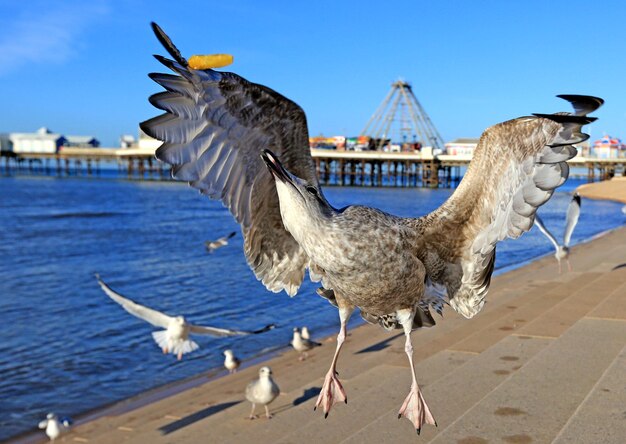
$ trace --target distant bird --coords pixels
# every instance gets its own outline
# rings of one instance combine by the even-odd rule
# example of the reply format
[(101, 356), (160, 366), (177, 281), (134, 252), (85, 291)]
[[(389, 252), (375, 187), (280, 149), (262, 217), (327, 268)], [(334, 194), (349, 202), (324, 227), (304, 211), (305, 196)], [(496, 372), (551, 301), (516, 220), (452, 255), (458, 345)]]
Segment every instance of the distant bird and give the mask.
[(217, 249), (218, 249), (227, 245), (228, 245), (228, 240), (235, 236), (237, 232), (232, 232), (228, 235), (220, 238), (214, 241), (205, 241), (205, 246), (208, 252), (211, 253)]
[(293, 338), (291, 344), (295, 350), (300, 353), (299, 360), (305, 360), (308, 356), (307, 351), (308, 351), (315, 347), (321, 346), (322, 344), (303, 337), (299, 329), (294, 327), (293, 332)]
[(305, 325), (301, 330), (301, 337), (304, 339), (310, 339), (310, 336), (308, 328)]
[(626, 205), (624, 205), (621, 209), (622, 212), (625, 216), (626, 214)]
[(273, 379), (270, 367), (265, 366), (260, 368), (259, 373), (259, 378), (249, 383), (245, 391), (245, 395), (247, 400), (252, 403), (252, 407), (249, 419), (255, 419), (259, 417), (254, 414), (256, 404), (260, 404), (264, 406), (267, 419), (271, 419), (272, 417), (269, 411), (268, 405), (276, 399), (280, 393), (280, 389)]
[(235, 357), (232, 350), (228, 349), (223, 352), (225, 356), (224, 366), (228, 370), (230, 374), (236, 373), (241, 363), (239, 359)]
[(71, 421), (67, 418), (63, 418), (59, 419), (56, 414), (52, 413), (48, 413), (45, 420), (41, 421), (38, 426), (41, 429), (45, 429), (45, 433), (52, 442), (62, 434), (66, 432), (70, 429)]
[(167, 330), (157, 331), (152, 333), (154, 340), (161, 348), (164, 354), (171, 353), (177, 355), (178, 360), (182, 360), (182, 355), (194, 351), (200, 347), (195, 342), (189, 339), (189, 333), (221, 337), (228, 336), (258, 334), (273, 329), (275, 325), (271, 324), (259, 330), (251, 331), (232, 330), (214, 327), (193, 325), (187, 322), (183, 316), (171, 316), (138, 304), (114, 291), (96, 275), (98, 282), (102, 289), (111, 299), (119, 304), (129, 313), (157, 327), (165, 328)]
[[(464, 178), (452, 196), (437, 210), (421, 218), (402, 218), (365, 206), (332, 207), (323, 195), (309, 147), (305, 112), (295, 103), (266, 86), (252, 83), (234, 73), (192, 69), (167, 35), (154, 23), (152, 29), (174, 60), (156, 56), (159, 61), (177, 75), (154, 73), (149, 76), (167, 90), (149, 97), (152, 104), (166, 112), (139, 125), (145, 133), (164, 142), (156, 152), (156, 158), (171, 165), (174, 178), (186, 181), (211, 198), (219, 198), (241, 225), (247, 262), (268, 290), (296, 295), (308, 268), (311, 279), (322, 282), (324, 296), (338, 308), (341, 325), (334, 357), (317, 401), (326, 414), (335, 402), (345, 401), (345, 393), (337, 377), (336, 362), (345, 339), (347, 321), (357, 306), (365, 319), (389, 329), (402, 328), (406, 336), (405, 349), (411, 368), (411, 389), (398, 413), (410, 419), (418, 432), (423, 424), (436, 424), (424, 400), (416, 378), (410, 334), (413, 329), (435, 325), (429, 308), (439, 311), (446, 304), (469, 319), (483, 308), (494, 268), (496, 244), (506, 238), (516, 238), (531, 229), (536, 209), (548, 201), (556, 188), (564, 183), (570, 171), (566, 162), (578, 153), (572, 145), (588, 139), (580, 128), (596, 119), (586, 116), (604, 103), (594, 96), (560, 95), (574, 106), (574, 113), (537, 114), (494, 125), (483, 133)], [(446, 289), (442, 292), (430, 290), (432, 286)]]
[(568, 207), (566, 219), (566, 224), (562, 246), (548, 230), (539, 215), (535, 215), (535, 224), (539, 229), (552, 243), (555, 249), (555, 257), (558, 263), (560, 275), (562, 273), (561, 260), (565, 259), (568, 267), (568, 271), (572, 271), (571, 265), (569, 261), (570, 248), (569, 247), (571, 236), (579, 218), (581, 203), (581, 199), (579, 195), (575, 193)]

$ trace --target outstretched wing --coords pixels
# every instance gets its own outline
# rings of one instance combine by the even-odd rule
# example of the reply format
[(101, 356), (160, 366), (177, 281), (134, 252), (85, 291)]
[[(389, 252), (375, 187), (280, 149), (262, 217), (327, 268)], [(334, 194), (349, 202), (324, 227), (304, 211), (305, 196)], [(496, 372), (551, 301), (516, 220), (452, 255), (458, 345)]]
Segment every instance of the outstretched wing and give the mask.
[(109, 286), (100, 279), (99, 275), (96, 275), (97, 280), (103, 291), (113, 300), (122, 306), (129, 313), (157, 327), (167, 328), (172, 318), (165, 314), (136, 303), (129, 299), (124, 297), (110, 288)]
[(153, 23), (154, 32), (175, 61), (155, 56), (162, 63), (177, 74), (150, 74), (151, 78), (168, 91), (150, 96), (150, 101), (155, 107), (165, 110), (164, 114), (144, 122), (139, 126), (149, 135), (164, 142), (155, 154), (158, 159), (171, 165), (173, 178), (186, 181), (211, 198), (220, 199), (241, 225), (244, 237), (244, 250), (249, 264), (257, 276), (269, 290), (276, 292), (284, 290), (293, 297), (302, 282), (309, 258), (283, 226), (273, 178), (259, 157), (264, 149), (271, 149), (290, 172), (317, 185), (315, 168), (308, 145), (308, 132), (305, 114), (298, 105), (267, 87), (249, 82), (236, 74), (211, 70), (193, 70), (161, 29)]
[(581, 205), (581, 199), (579, 195), (575, 193), (568, 207), (566, 219), (566, 226), (564, 234), (564, 246), (569, 247), (571, 236), (579, 218)]
[(415, 222), (421, 239), (418, 247), (430, 278), (433, 282), (446, 285), (450, 306), (466, 317), (472, 317), (482, 308), (494, 267), (496, 243), (506, 238), (516, 238), (531, 228), (537, 208), (547, 202), (556, 188), (564, 183), (570, 173), (566, 161), (576, 156), (577, 150), (572, 145), (586, 140), (589, 136), (581, 132), (581, 127), (595, 120), (585, 115), (603, 104), (603, 99), (587, 96), (559, 95), (575, 107), (575, 113), (537, 114), (501, 123), (487, 129), (482, 135), (466, 174), (456, 191), (439, 209)]
[(235, 330), (225, 329), (207, 326), (190, 325), (190, 332), (195, 334), (199, 334), (215, 336), (221, 337), (230, 336), (247, 335), (258, 334), (263, 333), (275, 328), (275, 324), (270, 324), (258, 330), (250, 331)]
[(535, 218), (534, 223), (539, 229), (551, 242), (556, 250), (558, 251), (559, 247), (558, 241), (556, 239), (549, 231), (545, 226), (542, 220), (539, 216), (540, 215), (535, 215)]

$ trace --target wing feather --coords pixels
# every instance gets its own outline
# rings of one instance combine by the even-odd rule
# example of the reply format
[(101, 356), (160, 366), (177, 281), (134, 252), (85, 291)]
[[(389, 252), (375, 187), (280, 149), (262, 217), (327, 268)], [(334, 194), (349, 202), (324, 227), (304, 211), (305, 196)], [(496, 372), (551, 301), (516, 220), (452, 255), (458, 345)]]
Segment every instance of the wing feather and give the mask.
[(569, 247), (571, 236), (579, 218), (581, 205), (581, 197), (575, 193), (568, 207), (566, 219), (566, 227), (564, 233), (564, 246)]
[(298, 105), (274, 91), (262, 85), (252, 83), (233, 73), (191, 69), (171, 40), (156, 24), (152, 26), (159, 40), (175, 60), (154, 56), (177, 75), (154, 73), (149, 76), (166, 90), (150, 97), (151, 104), (167, 113), (145, 121), (140, 126), (145, 133), (163, 142), (156, 152), (157, 159), (171, 164), (173, 178), (186, 181), (209, 197), (221, 200), (241, 225), (244, 237), (244, 250), (248, 262), (257, 277), (269, 289), (276, 292), (284, 290), (293, 296), (301, 284), (309, 260), (304, 252), (284, 228), (281, 219), (278, 198), (273, 179), (259, 156), (266, 149), (270, 149), (279, 157), (286, 168), (307, 181), (317, 184), (315, 168), (308, 146), (308, 132), (305, 114)]
[(545, 226), (541, 218), (537, 215), (536, 214), (534, 223), (539, 229), (551, 242), (556, 250), (558, 251), (559, 247), (558, 241), (556, 239), (549, 231)]
[(604, 101), (595, 97), (566, 95), (562, 97), (574, 104), (575, 113), (537, 114), (494, 125), (483, 133), (464, 178), (455, 192), (439, 209), (416, 222), (423, 241), (419, 244), (422, 249), (427, 242), (426, 251), (433, 250), (438, 254), (422, 254), (428, 275), (433, 282), (446, 285), (451, 306), (464, 316), (471, 317), (478, 313), (484, 304), (494, 266), (496, 243), (506, 238), (517, 238), (532, 227), (537, 208), (549, 200), (556, 188), (564, 183), (570, 173), (566, 161), (577, 155), (577, 149), (571, 145), (589, 137), (580, 131), (582, 126), (595, 120), (585, 114), (598, 108)]
[(275, 324), (270, 324), (258, 330), (251, 331), (239, 330), (235, 330), (206, 326), (190, 325), (190, 332), (196, 334), (208, 335), (221, 337), (232, 336), (245, 335), (260, 334), (275, 328)]
[(157, 327), (167, 328), (172, 319), (173, 318), (165, 314), (137, 303), (121, 295), (113, 290), (103, 281), (96, 275), (97, 280), (103, 291), (114, 301), (120, 305), (128, 312), (134, 316), (139, 318)]

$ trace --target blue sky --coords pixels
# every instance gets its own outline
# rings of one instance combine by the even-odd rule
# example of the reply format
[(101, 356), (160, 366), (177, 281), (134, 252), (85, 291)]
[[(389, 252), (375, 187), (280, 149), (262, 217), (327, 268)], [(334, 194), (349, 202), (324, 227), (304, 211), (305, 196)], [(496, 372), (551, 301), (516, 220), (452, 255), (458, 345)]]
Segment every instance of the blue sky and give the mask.
[(626, 1), (536, 0), (514, 1), (326, 1), (304, 2), (292, 1), (116, 1), (112, 0), (0, 2), (0, 132), (32, 131), (44, 125), (60, 133), (96, 135), (105, 146), (117, 145), (121, 133), (136, 134), (139, 122), (157, 114), (146, 99), (160, 88), (147, 77), (148, 72), (163, 70), (150, 54), (163, 53), (148, 24), (153, 20), (160, 24), (185, 55), (226, 52), (235, 55), (235, 63), (227, 68), (257, 83), (263, 83), (296, 101), (306, 111), (311, 135), (357, 135), (388, 92), (391, 82), (401, 77), (412, 83), (414, 92), (446, 141), (459, 137), (476, 137), (491, 124), (530, 113), (569, 110), (555, 95), (566, 93), (590, 94), (603, 97), (607, 104), (595, 114), (600, 120), (587, 128), (595, 139), (605, 133), (626, 138)]

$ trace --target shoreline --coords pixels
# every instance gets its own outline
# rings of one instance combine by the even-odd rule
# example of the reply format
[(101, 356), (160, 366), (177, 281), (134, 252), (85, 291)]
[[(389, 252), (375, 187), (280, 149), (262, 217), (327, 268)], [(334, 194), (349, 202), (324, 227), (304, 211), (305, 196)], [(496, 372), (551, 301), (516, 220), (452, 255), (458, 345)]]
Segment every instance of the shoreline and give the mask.
[[(214, 368), (187, 378), (162, 385), (136, 394), (127, 398), (88, 410), (76, 417), (74, 427), (87, 426), (109, 417), (114, 417), (137, 411), (143, 408), (152, 406), (166, 399), (185, 394), (203, 386), (222, 382), (229, 383), (232, 378), (228, 379), (229, 374), (222, 368)], [(492, 285), (497, 292), (501, 281), (520, 279), (520, 275), (527, 275), (524, 269), (538, 268), (540, 263), (546, 262), (548, 265), (553, 262), (552, 253), (548, 253), (495, 271)], [(262, 363), (266, 364), (279, 359), (292, 352), (291, 347), (287, 346), (282, 346), (244, 361), (238, 373), (245, 373)], [(40, 431), (34, 429), (9, 438), (6, 442), (25, 443), (31, 443), (42, 442), (44, 434)], [(612, 234), (626, 229), (625, 227), (618, 227), (597, 234), (575, 245), (572, 249), (581, 249)], [(352, 336), (362, 334), (363, 327), (368, 326), (360, 317), (355, 316), (349, 327)], [(333, 345), (336, 334), (322, 331), (320, 335), (316, 335), (315, 339), (323, 343)], [(392, 335), (395, 339), (394, 332), (387, 332), (379, 328), (377, 334), (365, 336), (375, 336), (369, 342), (375, 341), (382, 331), (388, 340)]]
[(581, 185), (575, 190), (583, 197), (598, 200), (607, 200), (626, 204), (626, 177), (620, 176), (607, 181), (594, 182)]

